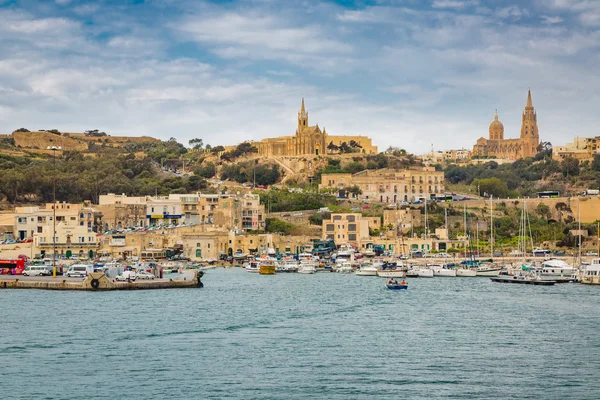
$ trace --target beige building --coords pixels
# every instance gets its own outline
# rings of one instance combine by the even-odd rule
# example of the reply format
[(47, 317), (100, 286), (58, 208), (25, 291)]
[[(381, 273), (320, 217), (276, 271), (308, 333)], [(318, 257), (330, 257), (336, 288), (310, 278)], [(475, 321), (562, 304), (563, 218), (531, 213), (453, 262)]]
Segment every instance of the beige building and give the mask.
[(445, 192), (443, 171), (437, 171), (432, 167), (424, 167), (419, 169), (395, 170), (391, 169), (367, 170), (352, 174), (348, 173), (332, 174), (322, 174), (320, 188), (334, 188), (338, 190), (346, 190), (357, 185), (363, 193), (357, 198), (389, 203), (395, 203), (404, 201), (411, 202), (423, 198), (431, 199), (431, 195), (437, 195)]
[(595, 155), (600, 153), (600, 137), (576, 137), (572, 143), (568, 143), (562, 146), (553, 146), (552, 151), (552, 158), (555, 160), (560, 162), (566, 158), (571, 157), (578, 159), (581, 161), (586, 161), (584, 160), (592, 161)]
[(329, 220), (324, 220), (322, 226), (322, 240), (334, 240), (336, 245), (347, 244), (351, 244), (360, 248), (362, 241), (369, 238), (369, 228), (373, 229), (377, 229), (381, 227), (381, 219), (378, 217), (364, 217), (359, 213), (332, 213)]
[(325, 155), (333, 151), (334, 146), (339, 146), (345, 143), (350, 146), (352, 144), (355, 151), (360, 153), (369, 154), (377, 154), (377, 147), (373, 146), (370, 138), (363, 136), (332, 136), (328, 135), (325, 129), (321, 130), (318, 125), (310, 126), (308, 122), (308, 113), (305, 108), (303, 98), (301, 108), (298, 113), (297, 124), (297, 128), (294, 136), (283, 136), (275, 138), (263, 139), (258, 144), (259, 154), (263, 156), (289, 156), (312, 155)]
[(399, 230), (402, 232), (408, 232), (412, 227), (423, 226), (423, 218), (420, 209), (407, 209), (384, 210), (383, 215), (383, 226), (391, 226), (395, 230)]
[(532, 104), (531, 93), (529, 90), (526, 106), (522, 116), (522, 123), (520, 139), (504, 139), (504, 126), (499, 120), (497, 111), (489, 129), (489, 139), (481, 137), (477, 142), (473, 149), (473, 156), (479, 156), (503, 158), (514, 160), (522, 158), (534, 156), (537, 152), (537, 148), (540, 142), (537, 121), (537, 114)]

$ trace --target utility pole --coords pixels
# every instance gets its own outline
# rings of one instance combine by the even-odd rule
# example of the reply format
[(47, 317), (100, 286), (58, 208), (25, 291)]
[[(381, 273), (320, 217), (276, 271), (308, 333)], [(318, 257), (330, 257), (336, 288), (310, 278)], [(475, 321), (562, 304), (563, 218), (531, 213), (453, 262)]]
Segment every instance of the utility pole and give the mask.
[(56, 278), (57, 271), (56, 264), (56, 150), (61, 150), (61, 146), (49, 146), (46, 148), (53, 151), (53, 168), (54, 172), (53, 177), (53, 235), (52, 239), (53, 247), (53, 277)]

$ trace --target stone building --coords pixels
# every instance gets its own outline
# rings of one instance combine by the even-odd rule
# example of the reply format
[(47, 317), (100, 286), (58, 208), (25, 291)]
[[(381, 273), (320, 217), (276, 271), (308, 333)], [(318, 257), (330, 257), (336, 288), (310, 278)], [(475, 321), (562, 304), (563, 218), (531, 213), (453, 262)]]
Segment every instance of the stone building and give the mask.
[(572, 143), (567, 143), (561, 146), (553, 146), (552, 151), (552, 159), (560, 162), (566, 158), (571, 157), (584, 161), (587, 160), (592, 161), (595, 155), (600, 154), (600, 137), (576, 137)]
[(346, 173), (322, 174), (320, 188), (335, 188), (339, 190), (347, 190), (354, 186), (358, 186), (362, 192), (357, 198), (389, 203), (395, 203), (404, 201), (411, 202), (423, 198), (430, 199), (432, 194), (443, 194), (445, 190), (444, 183), (444, 171), (437, 171), (432, 167), (422, 167), (424, 168), (401, 170), (397, 171), (393, 169), (366, 170), (354, 174)]
[(258, 144), (259, 155), (266, 156), (289, 156), (312, 155), (325, 155), (329, 153), (328, 147), (332, 144), (339, 147), (344, 142), (347, 144), (354, 142), (356, 146), (355, 151), (366, 154), (377, 154), (377, 147), (372, 145), (371, 139), (365, 136), (332, 136), (328, 135), (324, 127), (322, 131), (318, 125), (310, 126), (308, 122), (308, 113), (305, 108), (304, 99), (302, 99), (301, 109), (298, 113), (297, 122), (297, 128), (294, 136), (283, 136), (275, 138), (263, 139)]
[(514, 160), (533, 156), (537, 153), (537, 149), (540, 142), (537, 121), (537, 114), (532, 104), (531, 93), (529, 89), (526, 106), (522, 115), (522, 124), (520, 138), (516, 139), (504, 139), (504, 126), (499, 120), (497, 111), (489, 129), (489, 140), (481, 137), (477, 142), (473, 149), (472, 155), (475, 156), (493, 157)]

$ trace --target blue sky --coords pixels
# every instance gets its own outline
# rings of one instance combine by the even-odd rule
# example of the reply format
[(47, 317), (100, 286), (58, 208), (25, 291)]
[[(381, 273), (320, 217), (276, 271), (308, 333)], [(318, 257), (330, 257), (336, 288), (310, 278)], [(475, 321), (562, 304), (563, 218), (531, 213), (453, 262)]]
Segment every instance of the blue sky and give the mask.
[(120, 1), (46, 0), (0, 0), (0, 133), (8, 133), (20, 127), (69, 131), (100, 129), (114, 135), (149, 135), (166, 139), (173, 136), (183, 143), (198, 136), (211, 145), (233, 144), (244, 140), (294, 134), (300, 99), (305, 98), (311, 124), (317, 123), (332, 135), (369, 135), (382, 150), (391, 144), (420, 154), (433, 149), (470, 148), (480, 136), (486, 136), (496, 108), (504, 125), (506, 138), (518, 137), (528, 86), (538, 113), (540, 137), (559, 146), (577, 136), (600, 136), (600, 0), (533, 0), (529, 1), (481, 0), (276, 1), (272, 0), (235, 1), (139, 0)]

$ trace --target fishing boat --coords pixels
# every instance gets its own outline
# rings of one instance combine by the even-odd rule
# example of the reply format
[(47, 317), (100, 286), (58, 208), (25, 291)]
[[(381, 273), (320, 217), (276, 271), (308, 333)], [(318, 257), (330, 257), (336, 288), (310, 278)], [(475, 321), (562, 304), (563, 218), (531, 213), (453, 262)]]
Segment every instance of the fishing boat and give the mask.
[(258, 273), (259, 271), (259, 262), (255, 261), (251, 261), (244, 265), (244, 269), (248, 272), (254, 273)]
[(405, 281), (398, 283), (400, 282), (392, 281), (393, 282), (387, 281), (385, 285), (386, 288), (390, 290), (406, 290), (408, 289), (408, 285)]
[(586, 265), (582, 272), (580, 276), (580, 282), (583, 284), (589, 284), (600, 285), (600, 258), (594, 258), (589, 265)]
[(266, 260), (262, 262), (261, 262), (259, 266), (259, 274), (264, 275), (274, 275), (276, 272), (277, 265), (274, 261), (270, 260)]

